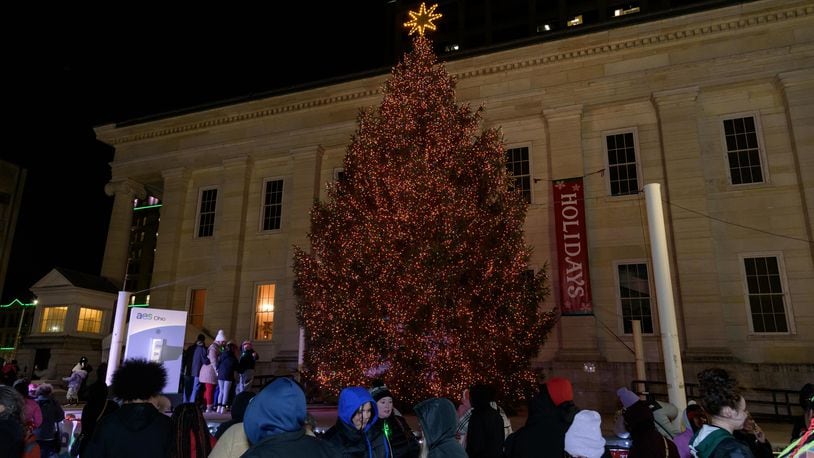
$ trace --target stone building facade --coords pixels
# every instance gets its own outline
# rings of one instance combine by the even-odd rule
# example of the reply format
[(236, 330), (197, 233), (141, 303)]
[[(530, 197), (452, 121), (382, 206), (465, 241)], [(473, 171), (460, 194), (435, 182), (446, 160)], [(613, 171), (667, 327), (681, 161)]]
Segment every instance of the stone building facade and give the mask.
[[(506, 145), (528, 169), (529, 208), (525, 230), (528, 243), (534, 247), (531, 267), (539, 269), (548, 263), (554, 287), (560, 277), (553, 225), (552, 182), (582, 176), (594, 316), (564, 316), (539, 353), (537, 364), (551, 372), (568, 373), (587, 397), (633, 379), (632, 336), (625, 320), (639, 317), (645, 322), (644, 344), (650, 379), (664, 379), (658, 367), (662, 359), (644, 197), (638, 190), (647, 183), (661, 183), (680, 341), (687, 381), (693, 381), (696, 370), (712, 363), (730, 367), (746, 385), (795, 389), (814, 375), (814, 235), (814, 5), (807, 1), (762, 0), (450, 61), (445, 67), (458, 78), (458, 101), (485, 106), (485, 127), (502, 127)], [(233, 340), (254, 339), (261, 355), (275, 358), (272, 367), (295, 364), (299, 345), (292, 268), (292, 245), (306, 246), (312, 200), (326, 197), (325, 186), (340, 171), (359, 108), (378, 105), (386, 74), (131, 125), (110, 125), (96, 128), (98, 138), (116, 148), (108, 192), (115, 197), (102, 275), (112, 279), (124, 278), (134, 198), (153, 192), (162, 203), (149, 303), (152, 307), (193, 310), (210, 333), (222, 328)], [(562, 297), (556, 286), (545, 307), (555, 307)]]

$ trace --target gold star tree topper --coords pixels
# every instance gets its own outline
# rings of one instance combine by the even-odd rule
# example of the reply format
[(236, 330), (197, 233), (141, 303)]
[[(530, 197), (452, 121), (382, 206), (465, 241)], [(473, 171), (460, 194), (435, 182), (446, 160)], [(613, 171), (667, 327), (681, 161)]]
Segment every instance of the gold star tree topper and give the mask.
[(409, 11), (410, 21), (404, 23), (404, 26), (410, 28), (408, 35), (411, 35), (416, 32), (423, 36), (426, 28), (427, 29), (435, 31), (436, 27), (433, 21), (442, 17), (442, 14), (434, 12), (438, 5), (436, 3), (427, 10), (425, 3), (422, 3), (418, 12)]

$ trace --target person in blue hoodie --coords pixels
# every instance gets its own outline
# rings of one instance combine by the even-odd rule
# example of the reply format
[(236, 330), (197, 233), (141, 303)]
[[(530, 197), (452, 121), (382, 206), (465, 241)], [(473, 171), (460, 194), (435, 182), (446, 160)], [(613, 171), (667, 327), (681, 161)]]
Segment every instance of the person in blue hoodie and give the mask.
[(341, 450), (343, 458), (393, 458), (381, 430), (371, 426), (376, 423), (378, 416), (377, 404), (367, 389), (360, 387), (347, 387), (340, 392), (338, 407), (338, 418), (336, 424), (327, 431), (323, 437)]
[(306, 417), (306, 397), (298, 384), (289, 378), (278, 378), (267, 386), (250, 401), (243, 418), (243, 428), (249, 443), (253, 445), (243, 454), (241, 458), (267, 458), (286, 457), (309, 458), (338, 458), (342, 456), (331, 444), (306, 434), (303, 427)]

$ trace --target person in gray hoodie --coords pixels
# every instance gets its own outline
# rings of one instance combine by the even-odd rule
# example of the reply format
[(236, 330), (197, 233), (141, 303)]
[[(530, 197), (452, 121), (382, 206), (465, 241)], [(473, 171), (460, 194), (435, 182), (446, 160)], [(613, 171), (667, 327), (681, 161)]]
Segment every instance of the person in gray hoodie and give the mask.
[(445, 398), (431, 398), (417, 404), (414, 409), (423, 433), (423, 440), (421, 458), (467, 458), (467, 454), (456, 439), (455, 434), (457, 423), (456, 409), (452, 402)]

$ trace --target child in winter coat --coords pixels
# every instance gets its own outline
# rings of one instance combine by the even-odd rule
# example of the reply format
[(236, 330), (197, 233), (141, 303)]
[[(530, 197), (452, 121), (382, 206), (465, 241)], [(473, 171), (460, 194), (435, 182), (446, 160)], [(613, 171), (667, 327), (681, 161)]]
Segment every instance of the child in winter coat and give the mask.
[(68, 388), (66, 396), (67, 400), (67, 405), (74, 405), (78, 404), (78, 396), (79, 390), (88, 373), (83, 362), (79, 362), (74, 367), (70, 376), (62, 378), (67, 384), (67, 388)]

